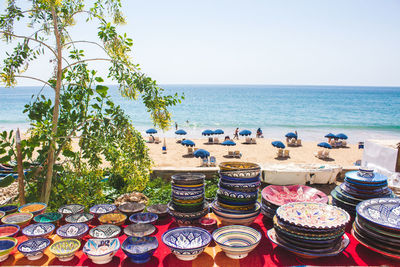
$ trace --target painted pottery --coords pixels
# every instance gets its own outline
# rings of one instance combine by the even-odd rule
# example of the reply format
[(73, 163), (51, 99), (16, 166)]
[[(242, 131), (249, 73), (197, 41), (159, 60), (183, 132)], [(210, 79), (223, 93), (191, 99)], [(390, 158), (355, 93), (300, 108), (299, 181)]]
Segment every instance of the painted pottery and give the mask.
[(130, 259), (134, 263), (138, 264), (142, 264), (148, 262), (151, 258), (154, 252), (158, 247), (158, 242), (156, 237), (136, 237), (130, 236), (123, 242), (121, 247), (123, 251)]
[(390, 229), (400, 231), (400, 199), (398, 198), (390, 199), (392, 198), (375, 198), (377, 199), (372, 199), (361, 202), (356, 208), (358, 216), (359, 216), (366, 220), (370, 223)]
[(133, 202), (126, 202), (119, 206), (118, 205), (118, 210), (127, 215), (128, 217), (133, 214), (136, 213), (142, 212), (145, 208), (145, 204), (141, 203)]
[(110, 262), (114, 256), (121, 246), (119, 241), (118, 238), (112, 238), (110, 239), (90, 239), (88, 240), (83, 248), (83, 253), (84, 253), (96, 264), (105, 264)]
[(102, 224), (104, 225), (95, 226), (97, 227), (93, 228), (89, 231), (89, 235), (93, 238), (111, 238), (118, 237), (121, 232), (121, 228), (118, 226), (111, 224)]
[(280, 206), (288, 203), (295, 202), (303, 202), (328, 203), (328, 197), (324, 193), (317, 189), (302, 185), (283, 186), (271, 185), (264, 188), (261, 193), (263, 198), (267, 201), (277, 206)]
[(68, 223), (83, 223), (88, 224), (93, 220), (94, 216), (93, 214), (87, 213), (74, 213), (76, 214), (71, 214), (65, 217), (65, 221)]
[(187, 173), (183, 174), (178, 174), (171, 176), (172, 181), (176, 184), (185, 185), (190, 185), (203, 184), (205, 179), (205, 175), (204, 174), (196, 173)]
[(5, 216), (1, 219), (2, 223), (7, 224), (16, 224), (22, 228), (28, 225), (33, 217), (33, 214), (31, 213), (20, 213), (16, 212), (18, 213), (13, 213)]
[(2, 236), (4, 237), (0, 237), (0, 262), (2, 262), (6, 260), (7, 259), (14, 248), (18, 243), (17, 239), (16, 239), (12, 237), (6, 237)]
[(18, 210), (18, 206), (17, 205), (9, 204), (10, 205), (6, 205), (0, 206), (0, 211), (2, 211), (6, 213), (7, 214), (13, 213), (17, 211)]
[(56, 242), (50, 246), (50, 252), (56, 256), (58, 260), (65, 262), (65, 261), (69, 261), (73, 259), (75, 255), (75, 252), (79, 250), (81, 243), (79, 240), (75, 239), (63, 239)]
[(78, 204), (67, 204), (69, 205), (65, 205), (59, 208), (58, 211), (60, 213), (64, 215), (62, 216), (66, 216), (71, 214), (80, 213), (84, 211), (85, 206)]
[(89, 229), (88, 225), (83, 223), (69, 223), (59, 227), (56, 232), (61, 238), (78, 239), (80, 239), (86, 235)]
[(116, 210), (116, 206), (112, 204), (99, 204), (91, 207), (89, 211), (96, 216), (99, 216), (103, 214), (114, 212)]
[(127, 217), (125, 214), (121, 213), (110, 213), (101, 215), (100, 216), (98, 219), (101, 224), (113, 224), (117, 226), (120, 226), (124, 224), (127, 218)]
[(143, 223), (154, 223), (158, 220), (158, 216), (155, 214), (150, 212), (146, 212), (144, 213), (140, 213), (134, 214), (129, 217), (129, 221), (130, 221), (133, 223), (138, 223), (136, 224)]
[(22, 230), (22, 234), (26, 236), (30, 239), (39, 237), (46, 238), (48, 237), (54, 232), (55, 228), (54, 224), (48, 223), (36, 223), (27, 226), (23, 229)]
[(45, 238), (32, 238), (34, 239), (29, 239), (19, 244), (17, 248), (19, 252), (20, 252), (29, 260), (37, 260), (43, 257), (43, 252), (50, 244), (51, 243), (49, 239)]
[(15, 237), (19, 231), (20, 229), (20, 227), (18, 225), (14, 224), (2, 224), (4, 225), (0, 225), (0, 237)]
[(18, 211), (22, 213), (29, 212), (33, 214), (33, 216), (35, 216), (44, 212), (47, 207), (48, 206), (44, 203), (40, 202), (35, 202), (31, 203), (28, 203), (18, 208)]
[(138, 237), (142, 237), (150, 235), (154, 233), (156, 229), (156, 228), (154, 225), (145, 223), (142, 223), (138, 224), (131, 224), (124, 228), (124, 234), (126, 234), (128, 236)]
[(59, 225), (59, 222), (63, 216), (61, 213), (57, 212), (48, 212), (35, 216), (33, 219), (34, 221), (38, 223), (52, 223), (57, 226)]

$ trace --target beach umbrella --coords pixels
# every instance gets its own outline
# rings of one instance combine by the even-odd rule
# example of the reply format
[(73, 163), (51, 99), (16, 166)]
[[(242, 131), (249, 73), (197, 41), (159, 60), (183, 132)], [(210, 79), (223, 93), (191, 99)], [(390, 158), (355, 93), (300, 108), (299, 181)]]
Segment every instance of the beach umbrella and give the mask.
[(291, 132), (290, 132), (286, 134), (285, 137), (290, 138), (296, 138), (297, 140), (297, 135), (295, 133)]
[(203, 149), (199, 149), (195, 151), (194, 154), (195, 157), (197, 158), (201, 157), (199, 158), (206, 158), (210, 156), (210, 153), (207, 151)]
[(343, 134), (344, 133), (340, 133), (336, 135), (336, 138), (345, 140), (348, 139), (347, 135)]
[(234, 146), (237, 144), (233, 141), (231, 140), (227, 140), (223, 142), (222, 141), (221, 145), (226, 146)]
[(156, 134), (157, 132), (157, 130), (153, 128), (149, 128), (151, 129), (146, 130), (146, 134)]
[(185, 135), (188, 133), (184, 130), (182, 129), (178, 129), (180, 130), (175, 131), (175, 134), (180, 135)]
[(224, 131), (222, 129), (218, 129), (214, 131), (214, 134), (218, 135), (223, 134), (224, 134)]
[(323, 137), (328, 138), (337, 138), (336, 135), (333, 134), (333, 133), (329, 133)]
[(239, 135), (244, 136), (249, 136), (253, 133), (249, 130), (243, 130), (241, 131), (240, 131)]
[(273, 141), (271, 144), (275, 147), (284, 149), (285, 147), (285, 145), (280, 141)]
[(332, 146), (326, 142), (322, 142), (317, 145), (317, 146), (329, 149), (333, 148), (332, 147)]
[(207, 136), (213, 135), (214, 133), (215, 132), (209, 129), (205, 130), (202, 132), (202, 135)]
[(195, 146), (195, 143), (192, 141), (188, 139), (184, 140), (181, 142), (182, 145), (190, 147), (188, 146), (193, 147)]

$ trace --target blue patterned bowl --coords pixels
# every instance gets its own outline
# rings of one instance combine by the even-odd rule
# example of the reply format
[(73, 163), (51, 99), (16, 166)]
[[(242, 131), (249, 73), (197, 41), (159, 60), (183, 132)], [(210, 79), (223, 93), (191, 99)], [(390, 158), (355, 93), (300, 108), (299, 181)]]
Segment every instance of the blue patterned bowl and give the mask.
[(158, 247), (158, 242), (156, 237), (135, 237), (129, 236), (123, 243), (121, 248), (126, 255), (130, 258), (132, 262), (139, 264), (145, 263), (149, 261), (154, 252)]
[(4, 225), (0, 225), (0, 237), (12, 237), (16, 236), (20, 229), (20, 227), (18, 225), (14, 224), (2, 224)]
[(175, 185), (171, 185), (172, 191), (197, 191), (204, 190), (204, 185), (188, 187), (179, 186)]
[(64, 215), (62, 216), (66, 216), (71, 214), (80, 213), (84, 211), (85, 206), (84, 206), (80, 204), (67, 204), (69, 205), (65, 205), (59, 208), (58, 211), (60, 213)]
[(49, 239), (45, 238), (34, 238), (23, 242), (17, 247), (18, 251), (22, 253), (29, 260), (36, 260), (40, 259), (43, 255), (43, 251), (49, 246), (51, 242)]
[(17, 239), (16, 239), (12, 237), (1, 237), (0, 240), (0, 262), (5, 261), (8, 257), (11, 252), (18, 243)]
[(178, 228), (174, 228), (169, 230), (162, 235), (162, 240), (164, 244), (170, 248), (171, 252), (175, 254), (178, 259), (186, 261), (194, 260), (198, 255), (202, 253), (212, 240), (211, 236), (209, 232), (201, 228), (197, 227), (180, 227)]
[(159, 216), (153, 213), (147, 212), (145, 213), (137, 213), (130, 216), (129, 219), (132, 223), (153, 223), (157, 221)]
[(50, 247), (50, 252), (54, 254), (60, 261), (69, 261), (73, 259), (76, 251), (78, 251), (81, 245), (80, 241), (76, 239), (63, 239), (56, 242), (52, 245)]
[(45, 238), (49, 237), (54, 231), (55, 230), (55, 226), (53, 224), (49, 223), (36, 223), (28, 226), (23, 229), (22, 230), (22, 234), (28, 237), (29, 239), (34, 238), (40, 237)]
[(257, 198), (258, 194), (258, 190), (255, 192), (245, 192), (233, 191), (222, 188), (219, 188), (217, 193), (230, 198), (241, 199), (245, 200), (246, 199), (252, 199)]
[(233, 191), (246, 192), (256, 192), (261, 184), (261, 182), (260, 181), (248, 183), (232, 183), (220, 181), (219, 183), (219, 187)]
[(94, 217), (94, 215), (89, 213), (74, 213), (76, 214), (71, 214), (65, 217), (65, 221), (68, 223), (81, 223), (90, 224)]
[(121, 232), (121, 228), (118, 226), (110, 224), (102, 224), (104, 225), (100, 225), (94, 228), (89, 231), (89, 235), (93, 238), (113, 238), (119, 236), (120, 232)]
[(114, 238), (110, 239), (89, 239), (83, 248), (83, 253), (84, 253), (96, 264), (105, 264), (110, 262), (115, 254), (116, 254), (120, 247), (120, 243), (118, 239), (119, 238)]
[(185, 173), (181, 174), (178, 174), (171, 176), (171, 178), (174, 184), (183, 185), (195, 185), (204, 183), (205, 177), (205, 175), (204, 174), (196, 173)]
[(2, 211), (6, 213), (7, 214), (13, 213), (17, 211), (18, 210), (18, 206), (16, 205), (8, 204), (10, 205), (6, 205), (0, 206), (0, 211)]
[(85, 236), (89, 229), (89, 226), (83, 223), (69, 223), (71, 224), (66, 224), (58, 228), (56, 232), (61, 238), (80, 239)]
[(116, 206), (112, 204), (97, 204), (99, 205), (95, 205), (90, 208), (90, 213), (94, 214), (95, 216), (99, 216), (103, 214), (114, 212), (116, 210)]

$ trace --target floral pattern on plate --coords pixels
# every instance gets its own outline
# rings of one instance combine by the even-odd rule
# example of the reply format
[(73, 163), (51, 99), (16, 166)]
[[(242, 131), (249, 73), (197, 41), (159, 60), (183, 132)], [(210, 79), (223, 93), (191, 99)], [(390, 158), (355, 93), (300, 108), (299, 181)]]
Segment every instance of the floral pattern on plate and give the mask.
[(400, 198), (376, 198), (361, 202), (356, 208), (357, 214), (366, 220), (374, 224), (394, 229), (395, 230), (400, 230)]
[(307, 202), (326, 203), (328, 202), (328, 198), (326, 194), (314, 188), (302, 185), (282, 186), (275, 185), (271, 185), (266, 187), (262, 191), (262, 197), (267, 201), (275, 205), (280, 206), (288, 203), (295, 202)]

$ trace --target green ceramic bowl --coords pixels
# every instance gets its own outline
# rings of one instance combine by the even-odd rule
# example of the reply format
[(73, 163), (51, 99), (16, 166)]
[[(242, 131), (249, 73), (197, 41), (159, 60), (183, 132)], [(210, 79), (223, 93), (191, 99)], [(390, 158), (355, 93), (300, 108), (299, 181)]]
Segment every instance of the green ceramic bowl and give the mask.
[(38, 223), (52, 223), (57, 226), (59, 225), (60, 221), (60, 220), (63, 216), (61, 213), (57, 212), (48, 212), (35, 216), (33, 219), (34, 221)]

